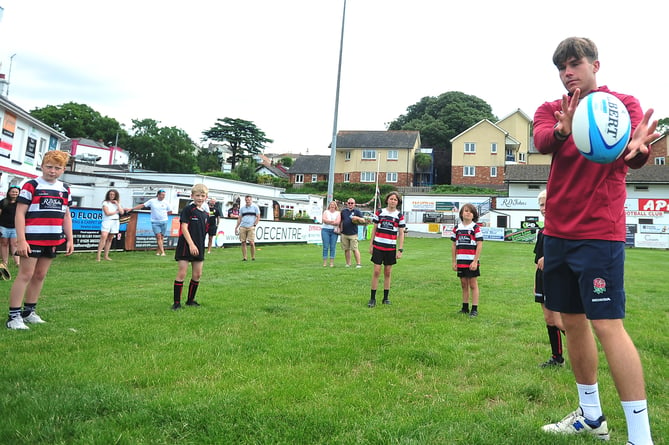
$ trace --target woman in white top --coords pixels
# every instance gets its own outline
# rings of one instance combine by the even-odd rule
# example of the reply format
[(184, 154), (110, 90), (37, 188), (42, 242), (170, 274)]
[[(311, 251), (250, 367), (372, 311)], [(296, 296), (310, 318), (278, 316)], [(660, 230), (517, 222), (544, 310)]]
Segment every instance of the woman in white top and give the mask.
[(341, 220), (341, 215), (335, 200), (329, 203), (327, 210), (323, 211), (321, 232), (323, 251), (323, 267), (327, 266), (328, 251), (329, 251), (330, 267), (334, 267), (334, 261), (336, 249), (336, 245), (338, 236), (338, 229), (336, 234), (334, 229), (339, 227)]
[(104, 201), (102, 205), (102, 218), (100, 239), (97, 251), (97, 261), (101, 262), (101, 253), (104, 247), (104, 259), (110, 261), (109, 252), (112, 240), (115, 235), (119, 233), (120, 220), (120, 215), (123, 215), (126, 211), (120, 204), (120, 197), (117, 190), (111, 189), (106, 193)]

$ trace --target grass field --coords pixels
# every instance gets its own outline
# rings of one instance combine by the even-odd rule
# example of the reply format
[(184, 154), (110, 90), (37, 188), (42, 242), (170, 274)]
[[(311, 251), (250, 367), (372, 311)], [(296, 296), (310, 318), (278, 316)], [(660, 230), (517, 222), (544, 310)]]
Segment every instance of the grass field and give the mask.
[[(262, 245), (255, 262), (242, 263), (239, 248), (219, 249), (207, 257), (198, 296), (201, 307), (170, 311), (176, 263), (148, 252), (112, 253), (113, 262), (96, 263), (91, 253), (56, 258), (47, 279), (37, 311), (48, 323), (24, 332), (2, 330), (0, 377), (0, 444), (541, 444), (550, 445), (595, 443), (591, 437), (548, 437), (539, 431), (541, 424), (557, 420), (578, 406), (575, 385), (568, 363), (564, 369), (540, 369), (537, 365), (549, 357), (550, 351), (540, 308), (533, 300), (533, 245), (485, 242), (482, 261), (480, 316), (474, 320), (457, 314), (461, 298), (459, 282), (450, 268), (450, 240), (407, 238), (404, 257), (393, 270), (392, 305), (367, 309), (371, 271), (366, 241), (362, 243), (363, 269), (345, 269), (341, 251), (335, 268), (323, 268), (319, 245)], [(639, 350), (645, 368), (651, 420), (656, 445), (669, 444), (669, 285), (667, 281), (668, 251), (630, 249), (627, 254), (628, 329)], [(614, 445), (626, 443), (624, 416), (602, 355), (600, 365), (600, 390)], [(5, 296), (11, 283), (3, 282)]]

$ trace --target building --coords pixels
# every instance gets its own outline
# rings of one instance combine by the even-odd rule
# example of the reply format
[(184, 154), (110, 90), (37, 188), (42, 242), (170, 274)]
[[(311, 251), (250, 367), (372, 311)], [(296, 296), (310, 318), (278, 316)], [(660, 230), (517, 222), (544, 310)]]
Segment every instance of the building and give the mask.
[(290, 183), (294, 185), (294, 187), (298, 187), (306, 183), (315, 183), (321, 181), (328, 181), (329, 171), (330, 156), (326, 155), (302, 155), (304, 156), (299, 156), (289, 170), (288, 173)]
[(86, 162), (98, 165), (104, 165), (127, 166), (129, 163), (129, 153), (119, 147), (106, 145), (102, 142), (84, 138), (76, 138), (65, 141), (60, 144), (60, 149), (69, 153), (74, 162)]
[(47, 151), (58, 149), (60, 144), (69, 140), (66, 136), (31, 116), (28, 112), (6, 98), (6, 84), (0, 83), (0, 198), (4, 198), (9, 185), (18, 185), (28, 179), (37, 177), (41, 175), (40, 168), (43, 156)]
[(532, 120), (519, 109), (494, 123), (486, 119), (480, 121), (450, 140), (452, 146), (451, 165), (451, 185), (458, 185), (489, 188), (503, 190), (505, 187), (505, 167), (509, 165), (521, 164), (526, 165), (549, 165), (551, 156), (541, 155), (534, 147), (532, 137)]
[(414, 185), (415, 156), (421, 145), (420, 132), (416, 131), (341, 131), (337, 133), (335, 168), (335, 183), (346, 182), (375, 183), (393, 185), (397, 187), (410, 186)]

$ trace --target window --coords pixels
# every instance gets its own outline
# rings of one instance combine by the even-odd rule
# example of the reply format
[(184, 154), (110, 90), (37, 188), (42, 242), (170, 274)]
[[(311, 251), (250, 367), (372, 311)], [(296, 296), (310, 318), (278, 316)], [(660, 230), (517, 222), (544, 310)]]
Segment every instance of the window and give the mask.
[[(350, 181), (350, 173), (344, 173), (344, 181), (345, 183), (349, 183)], [(348, 153), (350, 153), (349, 151)]]
[(314, 183), (318, 181), (318, 175), (316, 174), (312, 174), (312, 177), (311, 182)]
[(665, 157), (656, 157), (654, 161), (654, 164), (657, 165), (665, 165)]
[(351, 159), (351, 151), (346, 151), (345, 154), (345, 161), (350, 161)]
[(389, 183), (396, 183), (398, 180), (398, 174), (395, 172), (387, 172), (386, 175), (386, 182)]
[(496, 166), (492, 166), (490, 170), (490, 176), (493, 177), (497, 177), (497, 168)]
[(513, 152), (513, 150), (509, 149), (506, 150), (506, 154), (505, 161), (508, 162), (515, 162), (515, 156)]
[(398, 150), (389, 150), (387, 153), (387, 160), (398, 160), (399, 156), (398, 154)]
[(463, 169), (463, 176), (467, 177), (471, 177), (475, 176), (475, 167), (473, 166), (464, 166)]
[(361, 172), (361, 175), (360, 182), (375, 182), (376, 180), (376, 172)]
[(518, 162), (525, 163), (526, 161), (526, 153), (522, 152), (519, 152), (518, 155)]
[(468, 142), (464, 144), (464, 152), (467, 153), (475, 153), (476, 151), (476, 144), (474, 143)]
[(362, 155), (362, 159), (365, 160), (376, 160), (376, 151), (374, 150), (363, 150)]
[(300, 183), (300, 184), (304, 182), (304, 175), (302, 174), (295, 174), (295, 183)]
[(491, 154), (497, 154), (498, 150), (497, 143), (493, 143), (495, 142), (491, 143)]

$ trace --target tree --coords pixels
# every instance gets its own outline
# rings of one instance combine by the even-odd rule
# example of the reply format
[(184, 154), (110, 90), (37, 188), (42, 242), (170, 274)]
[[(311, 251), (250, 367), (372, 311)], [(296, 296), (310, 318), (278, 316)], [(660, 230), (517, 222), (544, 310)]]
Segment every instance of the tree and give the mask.
[(49, 105), (45, 107), (33, 109), (30, 113), (33, 117), (63, 133), (70, 138), (85, 138), (97, 141), (101, 141), (105, 144), (123, 146), (127, 143), (129, 136), (126, 130), (115, 119), (104, 116), (87, 105), (70, 102), (59, 106)]
[(453, 91), (444, 93), (437, 97), (425, 97), (415, 104), (408, 107), (406, 114), (400, 116), (394, 121), (388, 124), (388, 130), (407, 130), (420, 131), (422, 146), (433, 148), (436, 178), (437, 183), (442, 184), (450, 183), (451, 149), (450, 139), (467, 129), (482, 119), (497, 120), (488, 104), (480, 98), (460, 92)]
[(159, 127), (159, 122), (152, 119), (144, 119), (142, 120), (132, 120), (133, 124), (132, 130), (133, 134), (128, 143), (127, 148), (131, 161), (136, 167), (163, 172), (180, 173), (196, 173), (195, 145), (185, 131), (174, 127)]
[(202, 132), (205, 138), (220, 142), (226, 142), (229, 146), (230, 150), (232, 154), (228, 160), (231, 164), (232, 170), (235, 170), (235, 166), (244, 159), (251, 158), (253, 155), (262, 153), (267, 143), (272, 143), (273, 139), (268, 139), (263, 131), (257, 128), (253, 122), (227, 117), (223, 119), (218, 119), (215, 125), (208, 130)]
[(280, 162), (284, 167), (289, 168), (293, 165), (293, 161), (294, 162), (292, 158), (288, 156), (286, 156), (281, 158)]
[(257, 183), (258, 176), (256, 172), (257, 163), (252, 159), (246, 159), (241, 161), (234, 170), (233, 169), (234, 173), (238, 175), (241, 181), (252, 183)]
[(198, 167), (201, 172), (206, 172), (221, 171), (221, 157), (219, 151), (211, 151), (204, 149), (200, 149), (196, 157)]
[(662, 134), (669, 134), (669, 118), (663, 118), (658, 120), (658, 124), (657, 131)]

